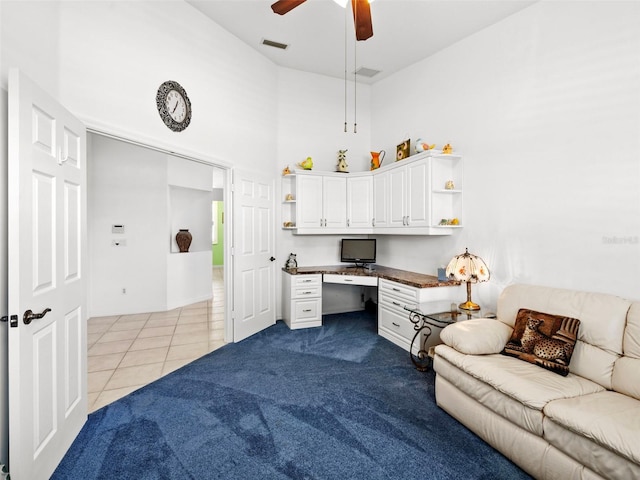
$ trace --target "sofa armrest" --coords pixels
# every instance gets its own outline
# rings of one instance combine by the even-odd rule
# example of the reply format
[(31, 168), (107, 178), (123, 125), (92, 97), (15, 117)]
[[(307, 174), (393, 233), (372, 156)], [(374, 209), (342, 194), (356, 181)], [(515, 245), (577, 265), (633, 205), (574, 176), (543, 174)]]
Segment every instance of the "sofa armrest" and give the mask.
[(442, 330), (440, 337), (443, 343), (453, 348), (461, 353), (478, 355), (487, 354), (493, 354), (501, 352), (509, 339), (513, 330), (512, 327), (494, 319), (482, 318), (462, 321), (455, 323), (449, 325)]

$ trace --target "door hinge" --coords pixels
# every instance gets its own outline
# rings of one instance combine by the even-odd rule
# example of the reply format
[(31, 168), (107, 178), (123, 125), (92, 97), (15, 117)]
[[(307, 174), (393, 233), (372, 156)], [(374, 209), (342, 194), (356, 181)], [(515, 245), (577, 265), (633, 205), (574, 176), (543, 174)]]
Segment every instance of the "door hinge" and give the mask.
[(17, 327), (18, 325), (18, 315), (11, 315), (10, 317), (6, 316), (3, 316), (0, 318), (0, 322), (5, 322), (9, 321), (10, 328), (11, 327)]

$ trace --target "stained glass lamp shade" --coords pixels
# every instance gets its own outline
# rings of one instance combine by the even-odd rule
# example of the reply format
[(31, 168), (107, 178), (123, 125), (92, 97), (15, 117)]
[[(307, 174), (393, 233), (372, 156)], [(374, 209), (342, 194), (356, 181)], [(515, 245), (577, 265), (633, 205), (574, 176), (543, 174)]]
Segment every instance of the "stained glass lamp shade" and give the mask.
[(471, 283), (487, 282), (490, 278), (490, 273), (488, 268), (484, 261), (479, 257), (468, 252), (467, 248), (464, 253), (456, 256), (451, 260), (446, 268), (446, 274), (448, 278), (454, 279), (466, 283), (467, 293), (467, 301), (459, 305), (459, 308), (466, 310), (479, 310), (481, 306), (471, 301)]

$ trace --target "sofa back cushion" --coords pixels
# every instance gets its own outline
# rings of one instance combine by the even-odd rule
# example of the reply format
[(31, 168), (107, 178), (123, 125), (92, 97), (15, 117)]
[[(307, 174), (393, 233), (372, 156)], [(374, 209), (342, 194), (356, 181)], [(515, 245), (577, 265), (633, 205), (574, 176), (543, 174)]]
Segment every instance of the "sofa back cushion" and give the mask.
[(636, 302), (631, 305), (627, 318), (627, 324), (623, 340), (623, 350), (624, 356), (616, 361), (614, 368), (612, 381), (614, 390), (640, 400), (640, 303)]
[(524, 308), (561, 316), (575, 318), (581, 321), (575, 348), (570, 365), (571, 372), (593, 381), (608, 389), (612, 389), (612, 375), (615, 362), (622, 354), (626, 318), (631, 302), (613, 295), (574, 291), (549, 287), (526, 285), (511, 285), (504, 289), (498, 301), (497, 315), (499, 320), (513, 327), (519, 310)]

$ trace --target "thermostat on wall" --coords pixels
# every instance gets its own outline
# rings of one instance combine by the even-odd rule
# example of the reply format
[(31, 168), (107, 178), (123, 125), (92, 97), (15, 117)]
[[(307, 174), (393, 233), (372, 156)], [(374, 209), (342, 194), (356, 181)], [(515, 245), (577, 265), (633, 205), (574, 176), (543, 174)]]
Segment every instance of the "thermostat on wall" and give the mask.
[(124, 225), (112, 225), (112, 234), (123, 234), (125, 233), (125, 229)]

